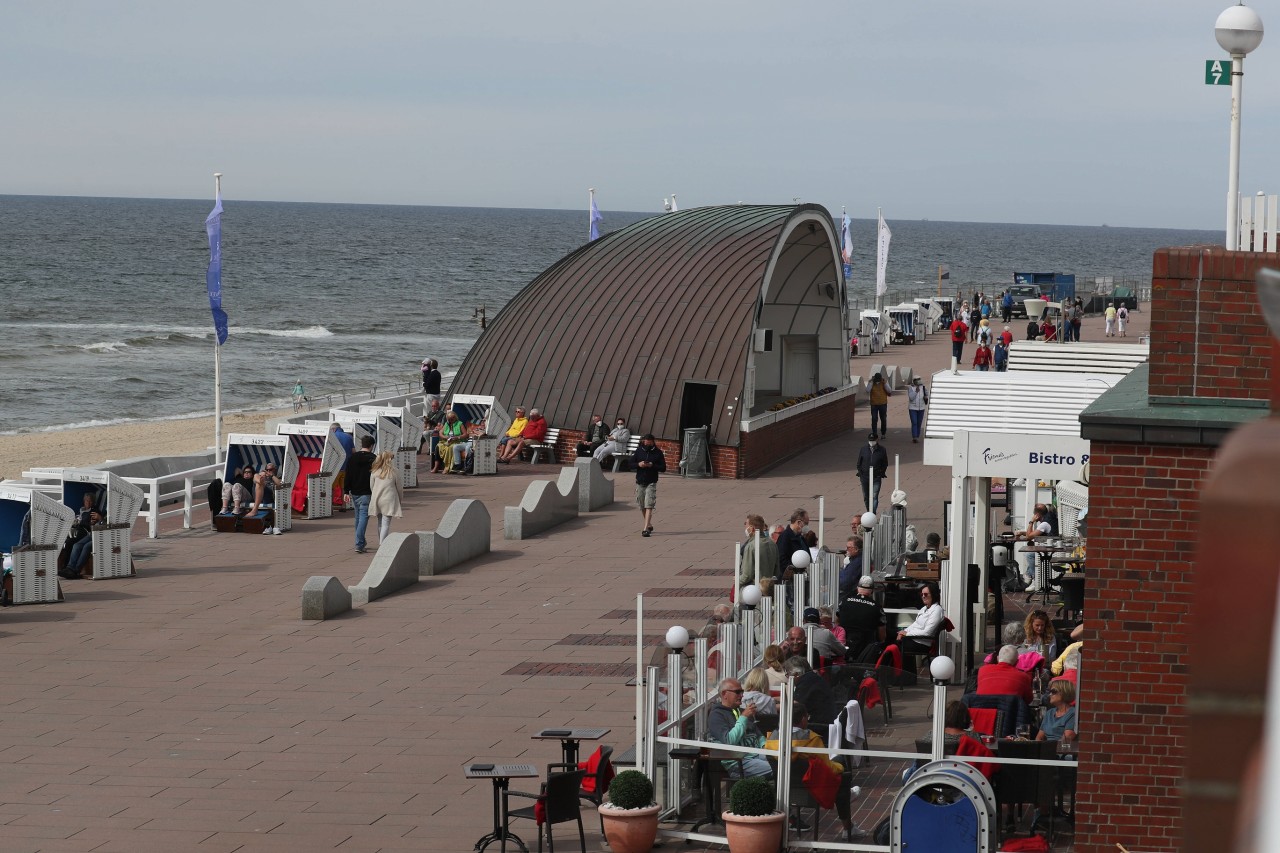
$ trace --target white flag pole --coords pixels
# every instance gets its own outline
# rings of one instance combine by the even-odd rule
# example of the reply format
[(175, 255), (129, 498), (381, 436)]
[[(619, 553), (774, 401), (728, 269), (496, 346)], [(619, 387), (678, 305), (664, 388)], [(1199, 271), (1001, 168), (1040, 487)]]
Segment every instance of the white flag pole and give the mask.
[[(216, 329), (213, 338), (215, 352), (215, 448), (214, 463), (219, 465), (222, 461), (221, 451), (222, 447), (222, 428), (223, 422), (221, 404), (220, 357), (220, 345)], [(220, 198), (220, 180), (223, 173), (214, 173), (215, 181), (215, 199)]]

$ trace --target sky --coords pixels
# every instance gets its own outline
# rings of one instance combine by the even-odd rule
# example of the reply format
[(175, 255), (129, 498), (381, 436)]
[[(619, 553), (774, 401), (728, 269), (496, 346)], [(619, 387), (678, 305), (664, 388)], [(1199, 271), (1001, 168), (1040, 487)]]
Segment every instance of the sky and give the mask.
[[(1070, 3), (831, 0), (723, 0), (414, 2), (263, 0), (208, 3), (9, 0), (0, 39), (0, 194), (200, 198), (213, 195), (213, 173), (220, 170), (227, 199), (584, 209), (592, 186), (602, 210), (657, 211), (673, 192), (682, 208), (709, 204), (815, 202), (859, 218), (913, 219), (1222, 229), (1226, 216), (1230, 87), (1204, 85), (1205, 60), (1226, 58), (1212, 32), (1228, 0), (1074, 0)], [(1275, 143), (1280, 123), (1280, 35), (1273, 35), (1245, 60), (1240, 191), (1280, 193)], [(1280, 0), (1251, 3), (1263, 20), (1280, 28)]]

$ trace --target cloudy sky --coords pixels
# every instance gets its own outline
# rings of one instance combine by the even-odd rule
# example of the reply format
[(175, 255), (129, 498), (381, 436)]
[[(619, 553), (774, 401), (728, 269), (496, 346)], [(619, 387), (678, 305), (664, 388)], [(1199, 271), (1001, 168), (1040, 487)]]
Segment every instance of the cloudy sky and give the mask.
[[(1213, 24), (1228, 0), (1076, 0), (1070, 3), (831, 0), (722, 0), (410, 2), (69, 2), (18, 0), (7, 4), (0, 39), (1, 193), (201, 198), (212, 193), (212, 171), (223, 171), (227, 198), (439, 205), (571, 208), (584, 206), (592, 185), (604, 210), (654, 210), (674, 191), (682, 207), (713, 203), (813, 201), (856, 215), (980, 221), (1220, 228), (1225, 217), (1230, 88), (1204, 85), (1204, 60), (1225, 57), (1213, 38)], [(1274, 35), (1246, 60), (1241, 191), (1280, 193), (1276, 156), (1280, 117), (1280, 36)], [(1257, 0), (1261, 18), (1280, 28), (1280, 0)]]

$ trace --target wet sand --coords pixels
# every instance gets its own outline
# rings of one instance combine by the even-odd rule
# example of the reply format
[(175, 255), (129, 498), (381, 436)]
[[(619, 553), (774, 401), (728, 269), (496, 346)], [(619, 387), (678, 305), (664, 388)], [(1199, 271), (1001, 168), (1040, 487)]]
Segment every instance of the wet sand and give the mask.
[[(30, 467), (95, 466), (107, 461), (143, 456), (197, 453), (212, 447), (214, 443), (214, 418), (204, 417), (166, 421), (152, 421), (45, 432), (0, 436), (0, 479), (18, 478), (22, 470)], [(223, 415), (223, 437), (232, 432), (261, 432), (267, 419), (291, 414), (291, 408), (275, 411)]]

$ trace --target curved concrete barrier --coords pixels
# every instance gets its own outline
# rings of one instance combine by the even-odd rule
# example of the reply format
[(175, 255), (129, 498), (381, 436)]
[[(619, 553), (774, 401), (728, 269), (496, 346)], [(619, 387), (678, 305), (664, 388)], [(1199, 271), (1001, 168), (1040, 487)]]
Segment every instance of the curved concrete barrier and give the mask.
[(615, 500), (614, 482), (605, 477), (601, 465), (590, 457), (576, 459), (574, 466), (578, 473), (579, 494), (578, 507), (579, 513), (591, 512), (609, 505)]
[(419, 544), (419, 560), (418, 571), (420, 577), (432, 576), (483, 554), (489, 553), (491, 549), (491, 517), (485, 505), (479, 500), (459, 499), (452, 502), (441, 520), (439, 527), (434, 531), (421, 531), (417, 533)]
[(354, 606), (360, 606), (414, 584), (418, 583), (419, 543), (417, 533), (392, 533), (383, 541), (379, 543), (378, 551), (361, 581), (349, 589)]
[(304, 585), (302, 595), (302, 620), (323, 620), (351, 610), (352, 606), (352, 596), (338, 578), (330, 576), (312, 576)]
[(556, 526), (577, 517), (579, 513), (579, 472), (576, 467), (562, 469), (557, 481), (538, 480), (530, 483), (519, 507), (504, 507), (504, 537), (508, 540), (521, 540)]

